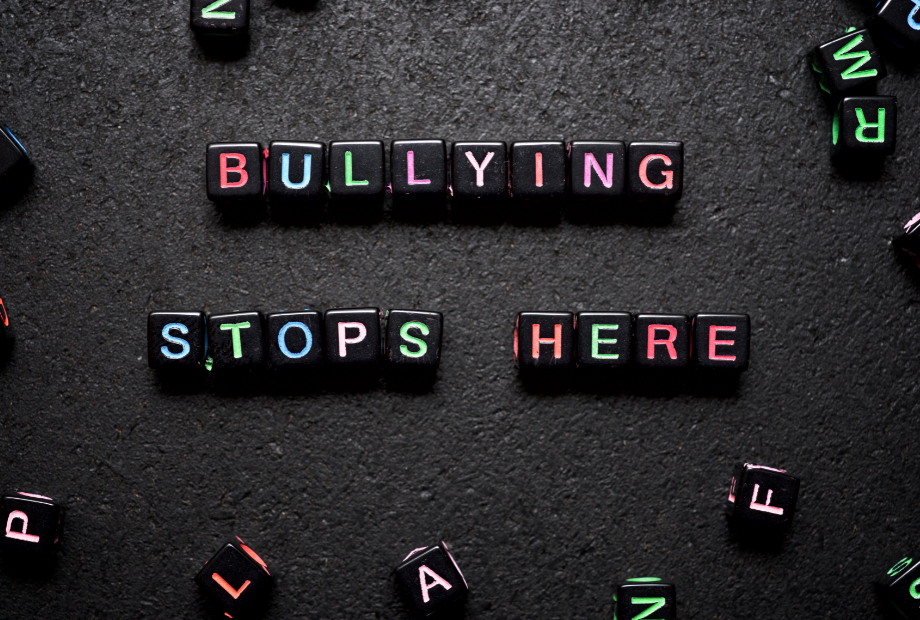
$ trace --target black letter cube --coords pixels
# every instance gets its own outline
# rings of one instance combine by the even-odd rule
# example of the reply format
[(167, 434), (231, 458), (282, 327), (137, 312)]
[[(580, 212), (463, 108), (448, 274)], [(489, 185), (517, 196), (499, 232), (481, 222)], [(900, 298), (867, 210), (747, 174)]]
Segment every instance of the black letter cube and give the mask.
[(835, 100), (846, 95), (864, 93), (873, 88), (876, 83), (887, 75), (887, 69), (867, 29), (849, 32), (815, 48), (813, 69), (817, 72), (822, 89)]
[(407, 602), (415, 612), (426, 617), (438, 612), (452, 608), (468, 591), (468, 586), (459, 568), (444, 542), (432, 546), (416, 549), (409, 553), (395, 570), (401, 592)]
[(272, 585), (272, 578), (265, 562), (248, 546), (238, 536), (223, 546), (202, 568), (194, 579), (197, 585), (221, 611), (233, 618), (254, 616), (266, 608)]
[(324, 361), (323, 332), (323, 320), (320, 312), (306, 310), (298, 312), (283, 312), (267, 314), (266, 323), (269, 357), (269, 362), (273, 368), (284, 369), (307, 369), (321, 365)]
[(684, 148), (682, 142), (632, 142), (628, 148), (629, 191), (632, 198), (638, 201), (646, 201), (670, 203), (678, 201), (682, 195), (683, 155)]
[(400, 140), (391, 142), (391, 170), (392, 190), (394, 198), (421, 199), (445, 198), (448, 190), (448, 182), (446, 144), (444, 140)]
[(443, 315), (439, 312), (431, 312), (411, 310), (389, 310), (386, 316), (386, 359), (391, 366), (403, 369), (436, 370), (439, 364), (442, 338)]
[(893, 565), (882, 578), (880, 584), (885, 597), (900, 615), (910, 620), (920, 620), (920, 567), (919, 556), (915, 554), (909, 554)]
[(211, 35), (235, 35), (247, 32), (249, 27), (250, 5), (250, 0), (191, 0), (191, 29), (198, 34)]
[(380, 326), (381, 318), (379, 308), (361, 308), (359, 309), (338, 309), (330, 310), (325, 314), (326, 352), (327, 362), (334, 366), (361, 368), (372, 368), (380, 362), (381, 337)]
[(292, 203), (315, 204), (321, 202), (325, 195), (325, 147), (324, 143), (272, 141), (269, 147), (268, 165), (267, 194), (271, 201)]
[(208, 355), (211, 366), (208, 370), (253, 369), (266, 363), (266, 355), (263, 326), (263, 318), (261, 313), (252, 311), (212, 315), (208, 317)]
[(581, 200), (615, 200), (623, 198), (626, 194), (626, 144), (621, 141), (572, 141), (569, 147), (569, 184), (572, 197)]
[(579, 312), (576, 317), (577, 345), (576, 363), (579, 368), (599, 369), (612, 368), (624, 368), (631, 365), (633, 357), (633, 316), (628, 312)]
[(729, 514), (738, 526), (761, 531), (783, 531), (790, 526), (795, 509), (800, 481), (783, 470), (746, 463), (735, 467), (731, 483), (727, 505)]
[(684, 315), (654, 314), (639, 314), (636, 318), (636, 364), (640, 367), (655, 369), (680, 369), (689, 367), (691, 344), (691, 322), (689, 317)]
[(907, 48), (912, 50), (920, 45), (920, 4), (912, 0), (884, 0), (878, 4), (879, 8), (869, 22), (870, 28), (893, 43), (897, 48)]
[(676, 589), (674, 584), (654, 577), (631, 578), (618, 585), (615, 597), (615, 620), (674, 620), (676, 616)]
[(251, 201), (261, 199), (263, 192), (262, 148), (258, 143), (212, 143), (207, 146), (206, 161), (207, 193), (209, 200), (216, 202), (239, 201)]
[(0, 540), (0, 548), (7, 554), (16, 555), (27, 560), (42, 560), (54, 552), (59, 542), (62, 529), (63, 511), (62, 507), (50, 497), (24, 492), (14, 492), (0, 497), (0, 525), (4, 526), (3, 536)]
[(20, 176), (28, 167), (27, 151), (9, 128), (4, 124), (0, 122), (0, 187), (17, 185), (20, 180)]
[(562, 198), (565, 192), (566, 170), (566, 155), (565, 144), (560, 141), (549, 141), (545, 142), (516, 142), (511, 144), (511, 195), (518, 199), (545, 199)]
[(336, 141), (329, 144), (329, 187), (330, 197), (334, 200), (364, 205), (375, 206), (383, 199), (385, 188), (384, 145), (379, 141)]
[(745, 371), (748, 367), (750, 351), (750, 317), (745, 314), (716, 314), (700, 313), (693, 317), (693, 355), (695, 364), (700, 368), (736, 371)]
[(204, 360), (206, 343), (206, 318), (203, 312), (152, 312), (148, 315), (147, 328), (147, 341), (148, 363), (151, 368), (158, 370), (183, 370), (200, 368)]
[(515, 365), (522, 370), (547, 369), (566, 369), (572, 367), (574, 360), (575, 339), (574, 334), (574, 314), (567, 312), (520, 312), (517, 317), (514, 332), (514, 351)]
[(894, 152), (896, 144), (897, 120), (897, 105), (896, 98), (891, 96), (864, 96), (860, 97), (846, 97), (840, 103), (833, 119), (832, 134), (833, 155), (869, 160), (877, 160)]
[(452, 170), (452, 195), (459, 200), (484, 199), (499, 199), (507, 197), (508, 189), (508, 175), (507, 148), (505, 142), (458, 142), (453, 145), (451, 162)]

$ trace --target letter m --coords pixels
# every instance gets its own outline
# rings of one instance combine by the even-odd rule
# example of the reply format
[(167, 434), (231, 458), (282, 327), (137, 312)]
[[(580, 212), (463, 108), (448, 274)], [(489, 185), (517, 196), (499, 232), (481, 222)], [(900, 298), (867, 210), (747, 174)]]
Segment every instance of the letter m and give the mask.
[(866, 50), (860, 51), (851, 51), (863, 42), (863, 35), (858, 35), (835, 52), (833, 55), (834, 60), (840, 62), (852, 60), (856, 62), (841, 72), (841, 78), (845, 80), (853, 79), (874, 77), (878, 75), (877, 69), (858, 70), (871, 61), (871, 56), (870, 52)]
[(656, 620), (650, 617), (653, 613), (665, 606), (667, 600), (663, 597), (634, 597), (630, 599), (632, 605), (647, 605), (648, 607), (640, 613), (634, 616), (631, 620)]

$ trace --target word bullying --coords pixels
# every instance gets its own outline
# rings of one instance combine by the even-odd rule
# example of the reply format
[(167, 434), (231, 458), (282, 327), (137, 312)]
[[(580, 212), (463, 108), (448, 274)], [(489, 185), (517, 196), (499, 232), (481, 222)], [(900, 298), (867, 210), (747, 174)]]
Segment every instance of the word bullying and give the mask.
[(514, 142), (509, 147), (501, 141), (454, 142), (449, 151), (445, 140), (394, 140), (390, 147), (390, 179), (386, 175), (384, 143), (380, 141), (332, 142), (327, 146), (318, 142), (273, 141), (265, 150), (257, 143), (211, 143), (206, 149), (206, 182), (208, 199), (217, 202), (261, 199), (264, 195), (273, 201), (316, 202), (328, 196), (333, 200), (370, 203), (381, 201), (388, 190), (398, 199), (443, 199), (450, 195), (456, 200), (501, 200), (509, 197), (522, 200), (550, 200), (569, 196), (581, 200), (615, 200), (629, 197), (635, 200), (674, 203), (681, 197), (683, 186), (683, 142), (572, 141)]

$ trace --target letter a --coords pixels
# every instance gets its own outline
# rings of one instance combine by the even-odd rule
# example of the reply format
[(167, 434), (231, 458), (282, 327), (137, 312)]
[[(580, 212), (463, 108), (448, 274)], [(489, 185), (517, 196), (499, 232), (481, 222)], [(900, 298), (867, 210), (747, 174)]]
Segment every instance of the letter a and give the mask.
[[(431, 588), (440, 585), (446, 590), (450, 590), (453, 586), (426, 566), (422, 565), (419, 569), (419, 575), (420, 585), (422, 592), (423, 602), (428, 603), (430, 599), (428, 592)], [(426, 574), (434, 580), (430, 583), (426, 582)]]

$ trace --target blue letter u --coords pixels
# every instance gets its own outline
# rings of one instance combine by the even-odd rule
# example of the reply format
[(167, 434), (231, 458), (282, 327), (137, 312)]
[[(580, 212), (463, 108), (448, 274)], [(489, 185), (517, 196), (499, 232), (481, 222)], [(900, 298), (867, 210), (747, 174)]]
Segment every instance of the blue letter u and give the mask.
[(311, 166), (312, 154), (304, 154), (304, 165), (303, 180), (298, 184), (292, 183), (290, 179), (290, 153), (282, 153), (282, 160), (281, 179), (286, 188), (297, 190), (302, 189), (310, 183), (311, 177)]

